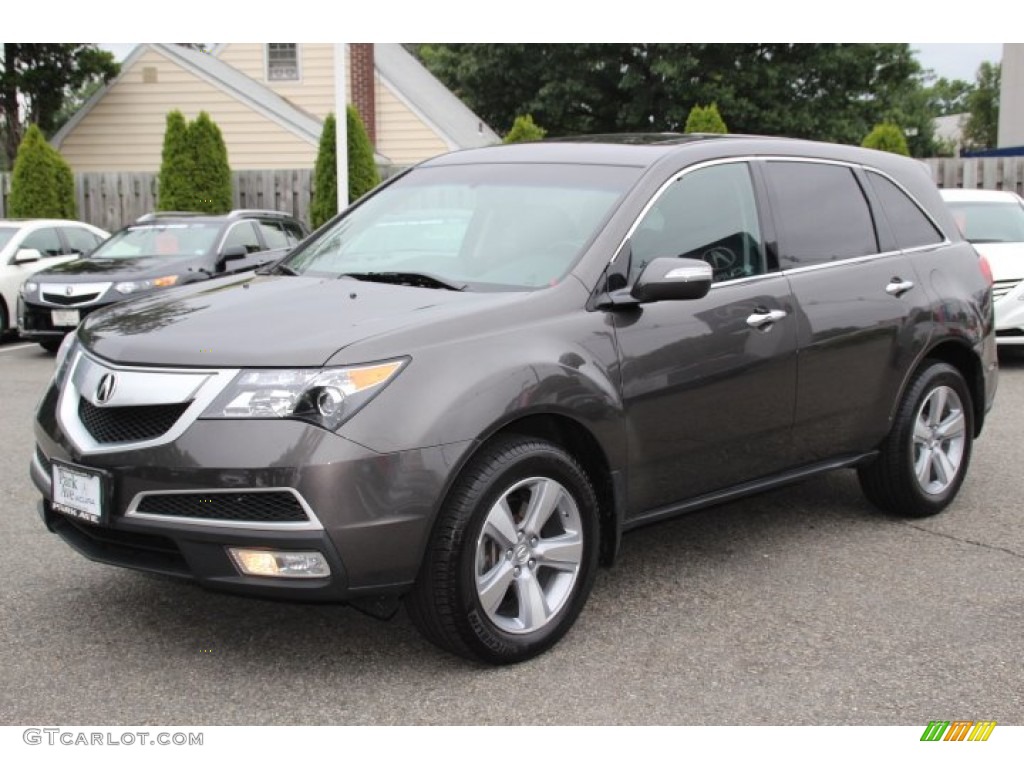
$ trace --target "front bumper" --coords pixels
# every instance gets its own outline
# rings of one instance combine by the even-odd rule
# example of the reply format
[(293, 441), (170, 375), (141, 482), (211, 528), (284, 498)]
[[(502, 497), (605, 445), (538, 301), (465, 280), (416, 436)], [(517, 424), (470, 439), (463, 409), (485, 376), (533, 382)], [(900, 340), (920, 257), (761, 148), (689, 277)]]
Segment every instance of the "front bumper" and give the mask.
[[(436, 512), (453, 471), (471, 444), (463, 443), (380, 454), (323, 429), (293, 420), (196, 420), (171, 442), (149, 447), (82, 453), (64, 431), (56, 415), (58, 395), (52, 386), (41, 403), (35, 426), (37, 450), (31, 464), (30, 476), (43, 498), (39, 510), (45, 525), (82, 554), (98, 562), (189, 579), (216, 590), (308, 601), (347, 601), (366, 596), (402, 593), (414, 582)], [(52, 463), (56, 460), (106, 472), (106, 512), (102, 526), (72, 518), (53, 509)], [(227, 553), (228, 546), (321, 552), (331, 567), (330, 577), (290, 579), (241, 575)], [(212, 499), (230, 498), (234, 519), (147, 512), (144, 500), (172, 496), (193, 497), (199, 494)], [(275, 490), (295, 496), (306, 513), (305, 520), (245, 520), (246, 497)]]
[(83, 306), (72, 306), (44, 305), (26, 301), (20, 296), (18, 300), (17, 323), (19, 336), (23, 339), (36, 342), (51, 341), (60, 341), (66, 334), (75, 330), (75, 326), (55, 326), (53, 322), (53, 311), (76, 310), (79, 314), (79, 323), (89, 315), (114, 303), (111, 301)]

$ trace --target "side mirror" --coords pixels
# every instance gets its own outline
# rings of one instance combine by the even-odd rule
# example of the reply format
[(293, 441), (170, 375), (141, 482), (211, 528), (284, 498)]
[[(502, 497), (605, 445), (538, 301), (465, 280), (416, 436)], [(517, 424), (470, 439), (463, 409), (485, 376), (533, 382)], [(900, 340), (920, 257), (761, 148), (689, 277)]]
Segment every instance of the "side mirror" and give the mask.
[(39, 261), (42, 257), (41, 253), (37, 249), (31, 248), (22, 248), (17, 251), (14, 260), (14, 264), (25, 264)]
[(630, 295), (637, 303), (648, 303), (660, 301), (692, 300), (702, 298), (709, 292), (713, 278), (712, 266), (701, 260), (684, 258), (656, 258), (645, 267), (630, 291)]
[(247, 248), (243, 245), (235, 245), (226, 248), (222, 251), (218, 260), (221, 265), (229, 261), (246, 258), (249, 254)]

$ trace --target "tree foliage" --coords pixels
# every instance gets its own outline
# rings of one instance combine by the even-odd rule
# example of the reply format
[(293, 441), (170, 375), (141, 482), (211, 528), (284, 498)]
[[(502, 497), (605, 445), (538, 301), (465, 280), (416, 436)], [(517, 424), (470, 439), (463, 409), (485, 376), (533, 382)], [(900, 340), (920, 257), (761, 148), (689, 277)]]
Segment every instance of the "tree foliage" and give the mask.
[(49, 145), (39, 127), (33, 124), (28, 127), (19, 146), (14, 164), (8, 207), (8, 216), (19, 218), (76, 218), (73, 175), (70, 168), (59, 152)]
[(965, 124), (963, 133), (965, 145), (970, 149), (985, 149), (998, 147), (999, 102), (1001, 79), (1001, 66), (983, 61), (977, 72), (975, 85), (967, 98), (967, 105), (970, 115)]
[(546, 134), (546, 130), (536, 124), (531, 114), (517, 116), (514, 121), (512, 127), (502, 140), (505, 144), (542, 140)]
[(314, 190), (310, 210), (310, 217), (313, 228), (318, 228), (337, 213), (337, 151), (336, 147), (337, 137), (336, 118), (334, 113), (330, 113), (325, 120), (320, 140), (314, 171)]
[(94, 44), (55, 44), (3, 43), (3, 55), (0, 61), (0, 131), (3, 135), (4, 151), (0, 158), (5, 158), (7, 167), (12, 165), (27, 124), (36, 124), (45, 136), (51, 136), (70, 115), (65, 105), (87, 90), (91, 84), (107, 82), (117, 75), (119, 66), (110, 52), (101, 50)]
[(891, 123), (883, 123), (875, 126), (862, 142), (862, 146), (869, 148), (907, 156), (910, 154), (905, 136), (899, 126)]
[[(325, 119), (314, 170), (314, 189), (310, 214), (312, 227), (317, 228), (337, 214), (337, 185), (336, 116), (332, 113)], [(355, 107), (349, 104), (346, 111), (347, 121), (348, 183), (349, 201), (354, 201), (378, 185), (380, 180), (374, 157), (374, 152), (364, 125)]]
[(728, 133), (728, 129), (718, 110), (717, 104), (713, 103), (708, 106), (694, 105), (689, 114), (684, 129), (685, 133), (710, 133), (723, 134)]
[(232, 208), (232, 182), (226, 147), (219, 129), (206, 112), (201, 112), (195, 121), (187, 122), (181, 111), (173, 110), (167, 116), (159, 180), (158, 210), (194, 211), (212, 213), (224, 213)]
[[(657, 43), (595, 44), (454, 44), (420, 45), (417, 52), (429, 69), (497, 131), (507, 131), (516, 115), (530, 114), (554, 136), (625, 131), (679, 131), (685, 126), (689, 105), (717, 103), (732, 131), (858, 143), (871, 127), (897, 113), (911, 111), (911, 97), (922, 89), (922, 69), (907, 44), (670, 44)], [(922, 110), (919, 132), (930, 137), (929, 114)]]

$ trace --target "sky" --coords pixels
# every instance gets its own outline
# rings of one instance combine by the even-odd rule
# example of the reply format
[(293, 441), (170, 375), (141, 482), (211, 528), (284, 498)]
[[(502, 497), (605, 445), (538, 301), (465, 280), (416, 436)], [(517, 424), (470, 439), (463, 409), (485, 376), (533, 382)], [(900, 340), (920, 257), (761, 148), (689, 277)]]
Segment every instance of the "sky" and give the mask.
[[(911, 48), (918, 52), (918, 60), (924, 68), (933, 70), (937, 77), (944, 77), (950, 80), (957, 79), (974, 82), (976, 71), (983, 61), (997, 62), (1001, 59), (1002, 43), (910, 43)], [(112, 51), (120, 61), (131, 51), (133, 44), (117, 43), (119, 44), (100, 44), (105, 48)]]

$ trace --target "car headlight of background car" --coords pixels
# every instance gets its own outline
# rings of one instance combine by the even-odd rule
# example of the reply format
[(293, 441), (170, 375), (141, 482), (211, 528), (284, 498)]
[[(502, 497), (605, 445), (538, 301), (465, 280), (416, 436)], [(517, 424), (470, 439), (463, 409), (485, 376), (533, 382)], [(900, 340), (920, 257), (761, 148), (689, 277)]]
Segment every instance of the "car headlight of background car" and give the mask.
[(203, 414), (201, 418), (214, 419), (256, 418), (289, 418), (303, 420), (334, 431), (368, 402), (404, 367), (408, 360), (403, 358), (364, 366), (318, 369), (281, 369), (247, 370), (241, 371)]
[(120, 282), (114, 285), (114, 289), (120, 293), (127, 295), (136, 292), (149, 290), (154, 288), (174, 286), (178, 281), (179, 275), (171, 275), (151, 279), (134, 281)]
[(38, 288), (38, 284), (31, 281), (27, 281), (22, 284), (20, 289), (20, 293), (22, 297), (27, 297), (33, 295)]

